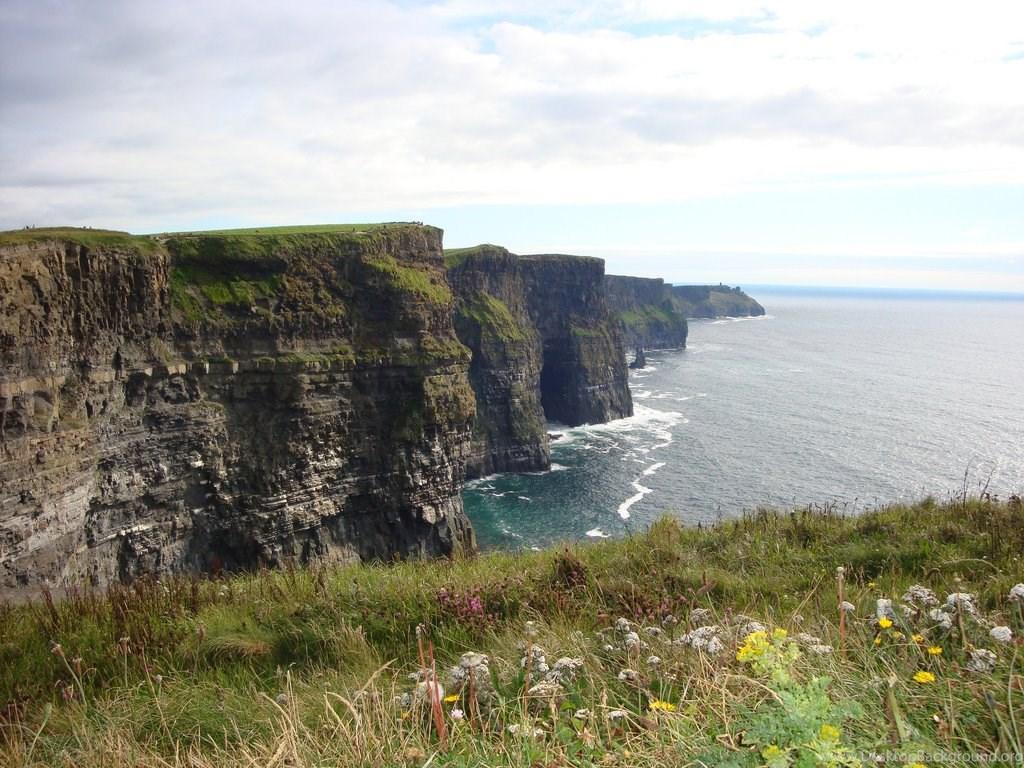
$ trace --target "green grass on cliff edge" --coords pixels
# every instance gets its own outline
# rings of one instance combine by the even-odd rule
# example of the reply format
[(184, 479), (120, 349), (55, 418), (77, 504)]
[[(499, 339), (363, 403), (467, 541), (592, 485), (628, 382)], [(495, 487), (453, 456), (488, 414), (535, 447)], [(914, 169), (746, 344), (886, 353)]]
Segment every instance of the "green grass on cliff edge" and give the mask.
[[(978, 765), (998, 754), (1023, 760), (1024, 685), (1021, 646), (1024, 567), (1024, 513), (1020, 505), (976, 500), (939, 504), (928, 500), (848, 518), (831, 509), (780, 514), (760, 512), (698, 530), (665, 520), (629, 539), (429, 563), (290, 569), (205, 581), (174, 578), (0, 609), (0, 755), (0, 765), (21, 766), (310, 766), (817, 766), (877, 765), (873, 754), (887, 754), (886, 766)], [(436, 666), (442, 688), (434, 705), (422, 679), (424, 667)]]

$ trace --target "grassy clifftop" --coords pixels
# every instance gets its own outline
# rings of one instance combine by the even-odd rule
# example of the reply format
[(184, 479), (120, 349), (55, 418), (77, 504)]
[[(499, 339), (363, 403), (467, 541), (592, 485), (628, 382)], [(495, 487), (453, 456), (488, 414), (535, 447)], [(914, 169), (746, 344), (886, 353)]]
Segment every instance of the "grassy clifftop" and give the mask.
[(532, 553), (489, 555), (461, 561), (260, 573), (216, 581), (173, 580), (0, 609), (1, 763), (12, 765), (290, 765), (752, 766), (871, 765), (871, 753), (889, 753), (888, 765), (966, 765), (997, 753), (1020, 756), (1024, 684), (1019, 655), (1024, 573), (1024, 512), (1019, 504), (975, 501), (941, 504), (929, 501), (849, 518), (830, 510), (756, 514), (705, 529), (687, 529), (665, 520), (636, 538)]

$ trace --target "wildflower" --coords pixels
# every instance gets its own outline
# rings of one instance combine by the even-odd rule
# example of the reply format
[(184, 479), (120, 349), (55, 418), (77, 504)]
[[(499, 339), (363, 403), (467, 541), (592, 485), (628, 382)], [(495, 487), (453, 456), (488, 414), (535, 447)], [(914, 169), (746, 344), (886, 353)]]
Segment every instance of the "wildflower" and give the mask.
[(884, 616), (878, 619), (878, 626), (882, 629), (887, 629), (892, 628), (893, 624), (892, 620)]
[(911, 639), (916, 643), (920, 644), (924, 642), (925, 640), (924, 636), (920, 634), (914, 634)]
[(457, 702), (459, 698), (458, 694), (450, 694), (445, 696), (443, 700), (447, 703), (452, 703)]
[(535, 621), (530, 620), (525, 622), (524, 627), (524, 633), (527, 638), (536, 638), (538, 634), (537, 626)]
[(993, 652), (986, 649), (975, 649), (971, 651), (971, 657), (966, 667), (968, 671), (985, 674), (991, 672), (995, 668), (997, 657)]
[(786, 629), (780, 628), (775, 628), (772, 633), (773, 639), (779, 641), (787, 639), (788, 633)]
[(876, 619), (888, 618), (890, 620), (895, 618), (895, 614), (892, 605), (892, 600), (885, 598), (880, 598), (876, 600)]
[(528, 669), (532, 676), (539, 678), (543, 677), (549, 672), (550, 668), (546, 661), (546, 655), (543, 649), (538, 646), (534, 645), (530, 647), (528, 652), (521, 660), (520, 666), (525, 669)]
[(930, 620), (937, 622), (940, 627), (945, 630), (948, 630), (952, 628), (953, 624), (951, 615), (947, 611), (937, 608), (929, 611), (928, 616)]
[(624, 646), (626, 650), (633, 650), (641, 648), (643, 644), (639, 637), (639, 635), (635, 632), (630, 631), (625, 634), (623, 641)]
[(821, 643), (821, 639), (806, 632), (801, 632), (795, 636), (796, 641), (804, 645), (815, 645)]
[(1002, 643), (1008, 643), (1012, 642), (1013, 636), (1012, 630), (1007, 626), (996, 626), (991, 629), (989, 633), (991, 638), (996, 641)]
[(1009, 600), (1019, 602), (1024, 602), (1024, 583), (1018, 583), (1011, 588), (1008, 597)]
[(882, 641), (880, 636), (876, 636), (874, 639), (873, 644), (876, 646), (880, 646)]
[(631, 682), (635, 682), (638, 678), (638, 674), (635, 670), (629, 669), (622, 669), (618, 674), (618, 678), (620, 681)]
[(662, 661), (661, 658), (655, 655), (650, 655), (646, 660), (647, 665), (654, 667), (656, 667), (660, 665)]
[(464, 710), (457, 708), (453, 708), (450, 713), (453, 720), (460, 720), (464, 719)]
[(667, 629), (670, 629), (678, 624), (678, 619), (674, 615), (670, 614), (666, 614), (662, 619), (662, 626)]
[(545, 680), (561, 684), (571, 683), (585, 664), (582, 658), (561, 657), (556, 661), (551, 669), (546, 675)]
[(840, 730), (831, 724), (825, 723), (820, 727), (819, 736), (822, 741), (831, 742), (835, 742), (839, 741), (841, 734)]
[(781, 748), (774, 744), (769, 744), (761, 750), (761, 756), (770, 763), (784, 756), (784, 752)]
[(896, 631), (892, 633), (893, 639), (897, 641), (901, 641), (905, 639), (905, 635), (900, 631)]
[(930, 684), (935, 682), (936, 678), (934, 674), (927, 671), (922, 670), (915, 673), (912, 679), (919, 684)]
[(840, 605), (840, 609), (845, 613), (853, 613), (856, 609), (855, 605), (848, 601), (843, 601)]
[(574, 719), (585, 720), (590, 717), (590, 710), (585, 708), (581, 708), (576, 711), (573, 715)]
[(616, 620), (615, 625), (616, 630), (621, 633), (625, 633), (630, 631), (630, 624), (629, 620), (623, 617), (621, 617)]
[(956, 592), (948, 595), (945, 604), (945, 610), (948, 611), (958, 610), (969, 615), (974, 616), (978, 613), (974, 603), (975, 599), (974, 596), (968, 593)]
[(939, 605), (938, 599), (933, 591), (921, 585), (911, 585), (902, 596), (903, 601), (919, 607), (929, 607)]
[(816, 644), (808, 646), (808, 650), (815, 655), (825, 655), (833, 653), (833, 647), (826, 644)]
[(624, 718), (628, 717), (628, 713), (624, 710), (618, 709), (608, 711), (607, 716), (608, 720), (615, 721)]
[(711, 616), (712, 615), (710, 610), (706, 608), (697, 608), (690, 612), (690, 620), (694, 626), (701, 626), (707, 623)]
[(745, 623), (739, 633), (744, 637), (754, 634), (756, 632), (765, 632), (765, 626), (759, 622), (750, 621)]
[(865, 586), (869, 589), (874, 589), (877, 587), (877, 583), (873, 581), (869, 581)]
[(280, 706), (285, 706), (288, 702), (288, 695), (285, 693), (279, 693), (275, 698), (275, 702)]
[(737, 651), (736, 660), (743, 662), (754, 661), (763, 655), (769, 644), (766, 631), (756, 631), (746, 636), (743, 646)]
[(924, 764), (919, 762), (915, 762), (913, 763), (909, 764), (904, 768), (926, 768), (928, 767)]
[(944, 650), (941, 646), (930, 646), (927, 650), (928, 654), (934, 656), (938, 656), (943, 654)]
[(675, 641), (677, 645), (684, 645), (712, 656), (718, 655), (724, 650), (724, 646), (718, 636), (721, 628), (716, 625), (701, 626), (684, 635)]
[(649, 702), (649, 709), (652, 711), (675, 712), (677, 709), (676, 705), (666, 701), (654, 699)]
[(660, 637), (664, 632), (661, 627), (649, 626), (644, 628), (645, 633), (652, 637)]
[(445, 693), (443, 686), (435, 681), (422, 681), (416, 687), (414, 697), (416, 702), (423, 703), (429, 703), (434, 700), (444, 699)]

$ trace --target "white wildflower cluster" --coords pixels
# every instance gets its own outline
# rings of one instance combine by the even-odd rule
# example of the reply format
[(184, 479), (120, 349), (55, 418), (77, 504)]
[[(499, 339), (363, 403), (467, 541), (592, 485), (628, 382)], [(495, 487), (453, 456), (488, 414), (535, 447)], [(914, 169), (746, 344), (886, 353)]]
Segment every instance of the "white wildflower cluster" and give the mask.
[(762, 632), (767, 631), (767, 627), (762, 623), (747, 616), (740, 614), (735, 617), (735, 621), (739, 629), (739, 636), (742, 638), (756, 632)]
[(537, 679), (545, 677), (551, 669), (547, 663), (545, 651), (539, 646), (535, 645), (531, 645), (520, 661), (521, 668), (526, 669), (532, 678)]
[(892, 599), (882, 598), (878, 598), (876, 601), (875, 615), (877, 619), (887, 618), (895, 621), (896, 617), (893, 607)]
[(902, 596), (902, 600), (906, 603), (918, 608), (930, 608), (938, 605), (939, 601), (934, 592), (930, 589), (921, 585), (911, 585)]
[(995, 668), (997, 657), (992, 651), (978, 648), (970, 651), (970, 658), (966, 666), (967, 671), (984, 674), (992, 672)]
[(623, 669), (618, 674), (618, 680), (626, 682), (636, 682), (639, 678), (639, 674), (637, 671), (630, 669)]
[(520, 734), (537, 739), (543, 739), (545, 736), (543, 729), (535, 727), (531, 729), (524, 729), (520, 724), (510, 724), (507, 728), (507, 732), (511, 735), (515, 736)]
[(989, 633), (990, 637), (997, 642), (1006, 644), (1007, 643), (1011, 643), (1013, 639), (1013, 633), (1010, 627), (1001, 625), (992, 628)]
[(1024, 603), (1024, 583), (1018, 583), (1011, 588), (1008, 597), (1009, 601)]
[(578, 674), (584, 668), (584, 662), (582, 658), (562, 657), (556, 661), (547, 674), (545, 678), (546, 681), (562, 685), (566, 685), (574, 681)]
[(688, 647), (711, 656), (716, 656), (722, 652), (725, 647), (719, 636), (722, 630), (718, 625), (709, 625), (696, 628), (675, 640), (675, 644)]
[[(627, 618), (619, 617), (614, 624), (614, 631), (619, 635), (618, 642), (618, 648), (610, 642), (605, 642), (602, 647), (605, 652), (613, 652), (618, 649), (622, 649), (632, 653), (636, 653), (649, 647), (647, 643), (643, 641), (637, 631), (633, 630), (633, 625)], [(660, 636), (660, 631), (652, 633), (648, 630), (657, 628), (647, 628), (647, 633), (654, 638)], [(602, 634), (608, 631), (604, 630)]]
[(928, 618), (936, 623), (943, 630), (949, 631), (953, 627), (953, 616), (948, 612), (939, 608), (935, 608), (928, 611)]
[(624, 710), (618, 709), (612, 709), (607, 714), (607, 719), (614, 722), (628, 717), (628, 712)]
[(469, 686), (471, 680), (475, 696), (480, 703), (485, 703), (489, 701), (493, 692), (489, 666), (489, 657), (483, 654), (471, 651), (462, 654), (458, 664), (450, 668), (447, 675), (447, 680), (450, 690), (458, 692)]
[(706, 608), (696, 608), (690, 612), (689, 616), (691, 624), (698, 627), (708, 625), (712, 619), (712, 612)]
[(852, 603), (848, 601), (843, 601), (840, 605), (840, 609), (845, 613), (854, 613), (856, 610), (856, 606)]
[(654, 626), (648, 626), (643, 629), (644, 633), (653, 638), (659, 638), (664, 634), (664, 630), (660, 627)]
[(662, 662), (661, 658), (655, 655), (650, 655), (646, 660), (646, 664), (652, 667), (656, 667), (660, 666)]
[(811, 653), (817, 655), (826, 655), (833, 653), (833, 647), (822, 642), (821, 638), (808, 634), (810, 633), (802, 632), (796, 635), (794, 639)]
[(948, 595), (942, 610), (949, 612), (960, 612), (966, 615), (974, 617), (978, 615), (974, 596), (968, 593), (956, 592)]

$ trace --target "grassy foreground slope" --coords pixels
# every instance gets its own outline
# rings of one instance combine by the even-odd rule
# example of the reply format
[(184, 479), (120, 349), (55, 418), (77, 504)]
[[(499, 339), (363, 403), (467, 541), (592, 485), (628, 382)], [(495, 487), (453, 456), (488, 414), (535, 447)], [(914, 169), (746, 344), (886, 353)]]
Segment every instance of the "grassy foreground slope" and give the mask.
[(637, 537), (532, 553), (487, 555), (461, 561), (282, 571), (212, 581), (176, 580), (0, 608), (0, 749), (0, 764), (15, 766), (377, 766), (381, 765), (656, 766), (970, 765), (997, 753), (1023, 761), (1024, 689), (1020, 643), (1024, 622), (1024, 514), (1020, 504), (982, 501), (940, 504), (929, 501), (849, 518), (829, 510), (756, 514), (700, 530), (665, 520)]

